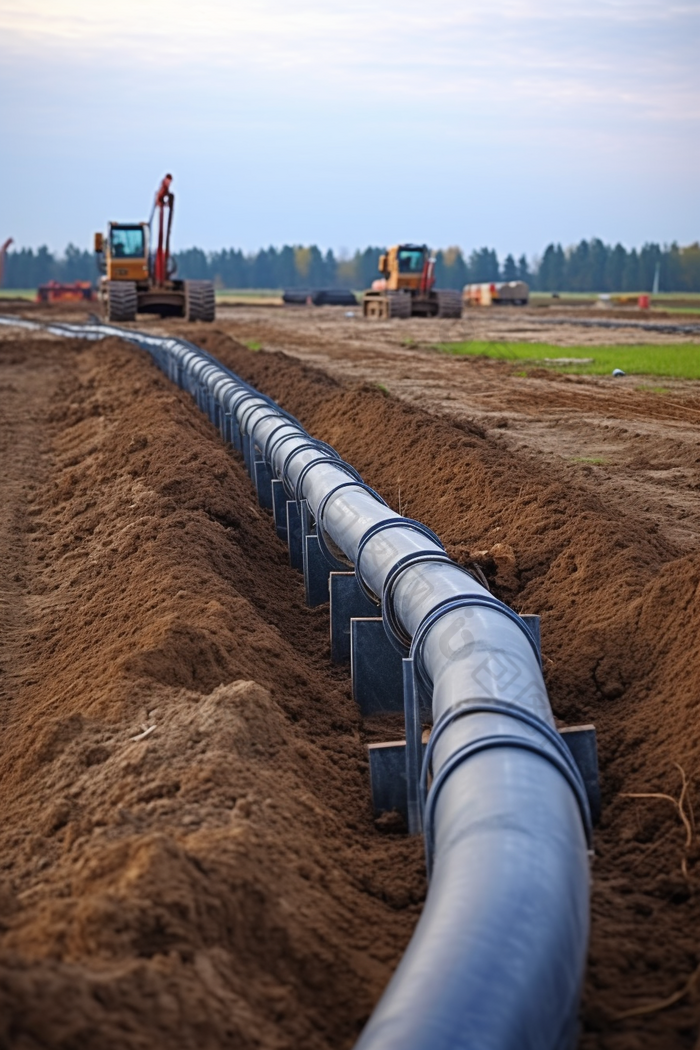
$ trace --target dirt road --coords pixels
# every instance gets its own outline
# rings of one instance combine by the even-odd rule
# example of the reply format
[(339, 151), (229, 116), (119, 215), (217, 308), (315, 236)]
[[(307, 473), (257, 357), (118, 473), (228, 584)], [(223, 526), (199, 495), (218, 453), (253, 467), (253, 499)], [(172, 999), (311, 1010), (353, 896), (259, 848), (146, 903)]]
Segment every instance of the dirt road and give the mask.
[[(0, 339), (4, 464), (2, 534), (3, 798), (0, 981), (5, 1046), (349, 1048), (411, 934), (423, 893), (421, 844), (375, 826), (369, 808), (364, 743), (382, 730), (361, 724), (350, 700), (346, 673), (327, 664), (327, 609), (306, 610), (299, 577), (291, 571), (242, 469), (191, 403), (135, 351), (114, 340), (95, 346), (6, 333)], [(599, 735), (604, 811), (596, 839), (591, 950), (581, 1040), (583, 1050), (671, 1050), (695, 1047), (699, 1020), (693, 976), (700, 961), (700, 858), (693, 817), (700, 763), (698, 485), (697, 384), (671, 383), (671, 395), (638, 388), (645, 382), (514, 374), (510, 366), (447, 358), (405, 343), (436, 338), (419, 325), (360, 326), (347, 319), (238, 307), (209, 329), (173, 324), (289, 409), (317, 436), (333, 443), (391, 503), (436, 530), (457, 560), (478, 560), (495, 594), (523, 612), (541, 613), (547, 679), (555, 714), (564, 725), (595, 721)]]

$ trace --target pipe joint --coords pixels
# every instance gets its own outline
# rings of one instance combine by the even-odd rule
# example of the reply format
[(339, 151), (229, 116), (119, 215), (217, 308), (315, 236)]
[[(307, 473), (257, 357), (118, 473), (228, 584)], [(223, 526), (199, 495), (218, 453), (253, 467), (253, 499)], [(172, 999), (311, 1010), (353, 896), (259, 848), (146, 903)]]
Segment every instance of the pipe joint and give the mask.
[[(331, 564), (335, 563), (350, 571), (353, 567), (352, 563), (345, 555), (341, 550), (342, 559), (338, 557), (331, 549), (330, 545), (332, 542), (325, 524), (324, 516), (330, 500), (341, 490), (346, 488), (361, 489), (367, 492), (382, 506), (387, 506), (386, 501), (373, 489), (361, 480), (351, 480), (353, 481), (342, 482), (330, 489), (323, 497), (316, 512), (317, 534), (320, 549)], [(340, 551), (336, 544), (332, 545)]]
[(299, 503), (303, 497), (303, 482), (310, 471), (321, 464), (330, 464), (345, 473), (356, 482), (361, 484), (362, 480), (360, 475), (351, 465), (340, 459), (328, 455), (324, 455), (304, 465), (301, 470), (296, 480), (295, 487), (294, 498)]
[(454, 564), (447, 554), (430, 550), (421, 550), (410, 553), (399, 559), (391, 568), (385, 580), (382, 592), (381, 603), (384, 628), (387, 635), (392, 644), (403, 657), (408, 657), (411, 646), (411, 636), (402, 626), (401, 621), (396, 612), (394, 602), (395, 586), (401, 574), (412, 565), (430, 562), (440, 562), (450, 565)]
[[(513, 622), (524, 634), (540, 668), (541, 668), (541, 657), (536, 643), (529, 629), (520, 616), (507, 606), (491, 595), (466, 592), (446, 599), (436, 604), (419, 625), (414, 634), (409, 653), (414, 662), (416, 680), (419, 687), (429, 700), (432, 694), (432, 684), (423, 659), (424, 644), (430, 631), (439, 620), (451, 612), (462, 608), (479, 607), (496, 610)], [(465, 568), (463, 573), (473, 579)]]
[(409, 518), (397, 515), (383, 520), (372, 525), (366, 530), (359, 542), (355, 564), (355, 572), (358, 583), (363, 592), (369, 600), (377, 605), (382, 597), (373, 593), (364, 580), (361, 567), (362, 555), (369, 541), (381, 532), (394, 528), (404, 528), (417, 532), (435, 544), (444, 553), (444, 546), (433, 531), (421, 523)]
[[(572, 755), (556, 730), (530, 712), (511, 704), (487, 700), (471, 701), (456, 705), (442, 716), (433, 729), (423, 762), (420, 785), (420, 799), (423, 816), (427, 867), (429, 877), (432, 870), (435, 846), (435, 820), (438, 798), (451, 774), (466, 761), (479, 753), (497, 748), (506, 748), (529, 751), (556, 768), (568, 785), (576, 799), (589, 849), (592, 843), (592, 819), (586, 788)], [(531, 732), (505, 732), (497, 730), (477, 736), (453, 750), (438, 772), (428, 791), (428, 782), (436, 745), (442, 735), (460, 718), (478, 714), (506, 717), (527, 727)]]

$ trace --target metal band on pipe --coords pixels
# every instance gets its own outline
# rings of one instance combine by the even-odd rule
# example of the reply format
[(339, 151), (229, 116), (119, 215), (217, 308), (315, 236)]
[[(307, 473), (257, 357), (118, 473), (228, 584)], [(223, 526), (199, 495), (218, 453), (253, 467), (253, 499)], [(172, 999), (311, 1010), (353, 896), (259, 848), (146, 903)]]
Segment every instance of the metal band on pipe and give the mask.
[(344, 461), (326, 455), (312, 461), (303, 466), (296, 480), (294, 498), (298, 503), (303, 497), (303, 493), (302, 488), (304, 479), (310, 470), (324, 463), (329, 463), (346, 474), (357, 482), (361, 484), (362, 480), (358, 472), (349, 464)]
[(585, 798), (585, 806), (581, 811), (589, 845), (592, 838), (592, 819), (588, 799), (580, 772), (569, 750), (557, 730), (533, 713), (506, 701), (498, 701), (483, 697), (483, 700), (472, 700), (460, 703), (445, 711), (433, 726), (423, 759), (420, 781), (419, 801), (424, 812), (428, 795), (428, 779), (432, 772), (432, 761), (436, 745), (446, 729), (458, 719), (473, 714), (499, 715), (520, 721), (548, 740), (570, 767), (571, 775), (578, 780), (581, 792)]
[(469, 607), (482, 607), (500, 612), (517, 625), (526, 638), (529, 646), (534, 654), (538, 664), (541, 668), (541, 657), (535, 640), (521, 617), (502, 602), (489, 595), (477, 595), (466, 593), (462, 595), (455, 595), (436, 604), (431, 611), (422, 621), (414, 634), (409, 655), (414, 659), (417, 681), (430, 697), (432, 684), (423, 664), (423, 647), (428, 634), (437, 621), (450, 612)]
[(444, 547), (436, 535), (426, 526), (421, 523), (409, 518), (397, 516), (374, 524), (364, 533), (358, 547), (355, 565), (355, 572), (358, 583), (369, 600), (377, 603), (380, 599), (380, 595), (375, 595), (365, 582), (361, 570), (361, 557), (369, 541), (379, 533), (394, 528), (406, 528), (417, 532), (431, 540), (444, 552)]
[[(385, 500), (373, 489), (361, 480), (342, 482), (332, 488), (325, 494), (320, 503), (316, 514), (317, 534), (319, 546), (329, 561), (339, 561), (331, 551), (326, 538), (326, 528), (323, 520), (326, 508), (331, 498), (341, 490), (346, 488), (361, 489), (371, 495), (380, 505), (387, 506)], [(348, 560), (345, 564), (345, 568), (351, 568), (353, 563)]]
[(443, 765), (432, 784), (425, 805), (423, 823), (424, 827), (427, 867), (429, 880), (432, 874), (434, 855), (434, 831), (435, 811), (438, 797), (446, 782), (455, 769), (477, 753), (498, 748), (513, 748), (528, 751), (547, 761), (554, 766), (567, 782), (577, 801), (586, 833), (589, 846), (591, 842), (590, 830), (591, 824), (589, 803), (580, 775), (560, 751), (553, 753), (529, 738), (510, 735), (493, 734), (481, 737), (458, 748)]

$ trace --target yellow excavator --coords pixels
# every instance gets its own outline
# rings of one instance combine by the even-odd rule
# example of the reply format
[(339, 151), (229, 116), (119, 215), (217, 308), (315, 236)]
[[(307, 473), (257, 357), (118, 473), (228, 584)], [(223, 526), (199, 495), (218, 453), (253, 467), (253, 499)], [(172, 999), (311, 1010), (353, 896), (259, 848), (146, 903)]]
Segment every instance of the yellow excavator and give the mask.
[[(122, 322), (135, 320), (137, 313), (151, 313), (166, 316), (183, 317), (190, 321), (213, 321), (215, 316), (215, 290), (212, 282), (199, 280), (179, 280), (175, 278), (175, 264), (170, 252), (170, 239), (175, 197), (170, 188), (173, 177), (169, 174), (164, 177), (156, 194), (149, 223), (110, 223), (106, 239), (101, 232), (95, 234), (95, 249), (101, 274), (99, 292), (105, 318), (110, 321)], [(157, 246), (152, 254), (149, 248), (150, 234), (156, 210), (158, 214)]]
[(459, 318), (462, 310), (461, 292), (455, 289), (434, 289), (434, 273), (435, 259), (426, 245), (404, 244), (393, 247), (380, 256), (378, 268), (383, 277), (374, 281), (370, 290), (364, 293), (363, 304), (363, 316), (374, 319), (407, 318), (414, 316), (427, 317)]

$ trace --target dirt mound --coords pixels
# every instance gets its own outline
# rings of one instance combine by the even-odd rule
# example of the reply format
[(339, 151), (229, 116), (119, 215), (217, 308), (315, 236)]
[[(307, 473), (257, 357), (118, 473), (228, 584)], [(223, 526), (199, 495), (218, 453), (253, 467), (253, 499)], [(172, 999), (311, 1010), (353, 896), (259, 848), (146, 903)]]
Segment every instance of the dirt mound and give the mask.
[[(685, 994), (671, 1010), (652, 1010), (620, 1021), (614, 1018), (629, 1009), (644, 1008), (683, 989), (700, 961), (700, 855), (690, 809), (698, 800), (695, 778), (700, 770), (700, 737), (693, 728), (700, 668), (698, 589), (700, 585), (700, 553), (682, 553), (647, 523), (608, 504), (583, 475), (572, 482), (571, 473), (526, 454), (508, 452), (477, 426), (433, 417), (371, 387), (345, 384), (282, 354), (252, 353), (222, 334), (210, 331), (199, 340), (234, 370), (278, 400), (314, 434), (332, 443), (393, 506), (433, 527), (458, 561), (479, 561), (496, 594), (522, 612), (540, 612), (548, 685), (556, 716), (568, 724), (594, 721), (598, 729), (604, 810), (596, 839), (591, 954), (581, 1047), (618, 1049), (693, 1047), (699, 1020), (693, 994)], [(676, 805), (667, 799), (626, 797), (631, 794), (662, 793), (679, 800), (684, 776), (690, 780), (682, 811), (690, 823), (688, 834)]]
[(352, 1045), (410, 937), (423, 895), (422, 843), (381, 834), (372, 821), (362, 726), (348, 690), (347, 672), (327, 665), (327, 611), (305, 609), (301, 578), (291, 571), (266, 513), (257, 508), (247, 475), (188, 397), (172, 387), (145, 356), (113, 339), (100, 344), (26, 339), (0, 343), (6, 477), (2, 532), (2, 570), (14, 590), (3, 609), (0, 779), (3, 797), (0, 962), (0, 1044), (15, 1047), (339, 1047)]

